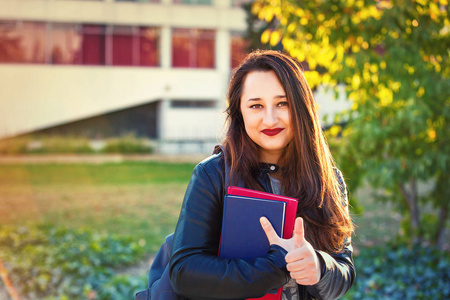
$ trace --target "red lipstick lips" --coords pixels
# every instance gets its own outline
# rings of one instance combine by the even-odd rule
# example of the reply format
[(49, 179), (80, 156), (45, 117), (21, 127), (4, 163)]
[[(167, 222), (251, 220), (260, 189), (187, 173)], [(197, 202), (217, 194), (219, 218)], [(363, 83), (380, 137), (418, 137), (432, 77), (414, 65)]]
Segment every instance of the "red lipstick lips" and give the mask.
[(285, 129), (283, 128), (275, 128), (273, 129), (266, 129), (262, 130), (262, 134), (263, 133), (269, 136), (274, 136), (278, 134), (279, 133)]

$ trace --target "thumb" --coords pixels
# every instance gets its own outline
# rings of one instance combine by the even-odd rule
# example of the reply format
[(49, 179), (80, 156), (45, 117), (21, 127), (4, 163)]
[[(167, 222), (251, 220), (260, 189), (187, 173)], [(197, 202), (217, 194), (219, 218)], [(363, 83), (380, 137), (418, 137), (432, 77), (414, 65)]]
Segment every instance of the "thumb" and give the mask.
[(303, 219), (300, 217), (299, 217), (295, 220), (294, 231), (294, 247), (297, 248), (301, 247), (303, 244), (305, 240), (304, 237), (304, 232)]
[(277, 243), (278, 239), (279, 241), (279, 237), (278, 235), (271, 224), (269, 220), (265, 217), (261, 217), (260, 220), (261, 225), (268, 239), (270, 245)]

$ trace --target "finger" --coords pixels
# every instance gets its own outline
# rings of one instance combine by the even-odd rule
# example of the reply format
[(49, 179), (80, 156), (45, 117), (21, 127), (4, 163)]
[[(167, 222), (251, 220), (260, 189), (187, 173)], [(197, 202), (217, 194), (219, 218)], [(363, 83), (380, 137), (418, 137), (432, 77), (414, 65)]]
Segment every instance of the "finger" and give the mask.
[(278, 235), (271, 224), (269, 220), (265, 217), (261, 217), (260, 220), (261, 225), (268, 239), (270, 245), (274, 244), (279, 240), (279, 236)]
[(286, 267), (289, 272), (299, 272), (305, 270), (306, 268), (304, 260), (299, 260), (301, 261), (290, 262), (292, 263), (287, 263)]
[(304, 232), (303, 219), (300, 217), (299, 217), (295, 220), (294, 231), (294, 247), (297, 248), (298, 248), (302, 246), (304, 242)]
[(288, 263), (292, 263), (294, 262), (303, 260), (305, 257), (305, 252), (301, 250), (303, 249), (298, 248), (294, 248), (293, 251), (288, 252), (286, 256), (285, 257), (286, 262)]

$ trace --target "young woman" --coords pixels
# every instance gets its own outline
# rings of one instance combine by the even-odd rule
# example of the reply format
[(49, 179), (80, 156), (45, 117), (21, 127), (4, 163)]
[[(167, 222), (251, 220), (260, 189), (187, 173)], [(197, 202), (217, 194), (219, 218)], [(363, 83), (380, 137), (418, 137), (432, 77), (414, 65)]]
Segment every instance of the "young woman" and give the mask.
[[(353, 283), (355, 276), (350, 239), (353, 228), (348, 212), (346, 187), (341, 174), (335, 167), (321, 129), (313, 96), (298, 62), (285, 54), (274, 51), (258, 51), (250, 54), (232, 76), (229, 87), (227, 112), (228, 128), (222, 149), (196, 166), (186, 192), (174, 236), (169, 266), (171, 283), (177, 293), (189, 299), (243, 299), (263, 296), (269, 291), (283, 287), (283, 299), (335, 299), (346, 293)], [(224, 197), (226, 193), (227, 184), (281, 194), (299, 199), (297, 215), (293, 238), (288, 240), (279, 238), (266, 218), (261, 218), (261, 224), (271, 245), (265, 257), (248, 260), (242, 259), (225, 259), (217, 256), (220, 236)], [(230, 170), (230, 179), (225, 178), (225, 168)]]

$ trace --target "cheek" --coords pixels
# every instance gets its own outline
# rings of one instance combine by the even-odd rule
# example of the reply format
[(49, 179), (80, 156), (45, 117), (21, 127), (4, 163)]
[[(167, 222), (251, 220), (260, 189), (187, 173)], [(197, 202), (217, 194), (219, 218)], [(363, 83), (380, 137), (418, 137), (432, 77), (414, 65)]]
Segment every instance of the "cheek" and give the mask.
[(258, 123), (257, 116), (253, 114), (245, 114), (247, 115), (243, 115), (244, 125), (245, 128), (247, 132), (250, 130), (254, 130), (258, 125)]

